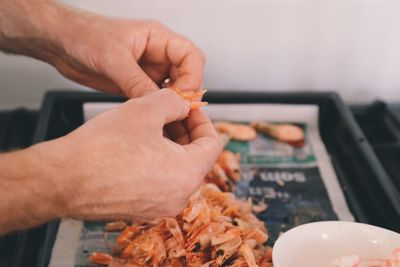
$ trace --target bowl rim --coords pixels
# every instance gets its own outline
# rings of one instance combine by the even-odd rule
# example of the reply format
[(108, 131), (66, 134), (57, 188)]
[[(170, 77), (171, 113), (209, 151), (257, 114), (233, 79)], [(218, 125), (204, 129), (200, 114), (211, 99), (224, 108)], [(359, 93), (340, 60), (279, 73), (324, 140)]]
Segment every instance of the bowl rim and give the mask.
[[(286, 238), (288, 238), (287, 236), (294, 232), (296, 232), (300, 229), (308, 227), (311, 225), (316, 225), (314, 224), (323, 225), (336, 224), (352, 226), (363, 227), (376, 230), (381, 231), (387, 232), (388, 234), (396, 236), (400, 238), (400, 233), (381, 227), (369, 224), (357, 222), (347, 221), (319, 221), (317, 222), (312, 222), (303, 224), (292, 228), (284, 233), (280, 236), (278, 238), (275, 243), (273, 247), (272, 254), (272, 258), (273, 262), (276, 262), (278, 255), (280, 246), (280, 242)], [(276, 248), (278, 248), (278, 252), (277, 250)]]

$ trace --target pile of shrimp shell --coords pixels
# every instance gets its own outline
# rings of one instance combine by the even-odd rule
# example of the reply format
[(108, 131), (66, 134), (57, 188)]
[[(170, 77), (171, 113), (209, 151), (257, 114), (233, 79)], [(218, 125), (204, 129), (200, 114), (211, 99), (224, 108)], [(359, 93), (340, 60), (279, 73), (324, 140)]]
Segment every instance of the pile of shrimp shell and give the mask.
[[(123, 230), (115, 241), (114, 256), (105, 253), (93, 252), (89, 259), (94, 263), (117, 267), (150, 266), (173, 266), (206, 267), (223, 266), (242, 267), (249, 266), (272, 267), (272, 248), (263, 246), (268, 239), (268, 234), (263, 222), (258, 219), (253, 212), (262, 212), (267, 208), (267, 204), (261, 203), (254, 205), (250, 199), (246, 201), (238, 199), (231, 192), (235, 190), (235, 183), (241, 179), (240, 155), (225, 149), (206, 177), (203, 185), (190, 199), (185, 209), (175, 218), (162, 218), (143, 224), (136, 224), (128, 225), (124, 222), (113, 222), (106, 225), (105, 231)], [(250, 141), (256, 137), (256, 131), (251, 126), (222, 122), (213, 123), (220, 134), (221, 140), (224, 146), (232, 139), (243, 141)]]
[[(238, 199), (231, 192), (222, 192), (215, 184), (204, 184), (190, 199), (185, 209), (175, 218), (162, 218), (143, 224), (133, 224), (126, 227), (115, 241), (114, 256), (108, 254), (95, 252), (91, 254), (90, 260), (94, 263), (117, 267), (150, 266), (173, 266), (206, 267), (223, 266), (242, 267), (249, 266), (272, 267), (272, 248), (264, 245), (268, 238), (268, 234), (263, 222), (258, 219), (252, 211), (252, 202)], [(122, 223), (113, 223), (108, 226), (110, 231), (114, 227), (126, 226)]]

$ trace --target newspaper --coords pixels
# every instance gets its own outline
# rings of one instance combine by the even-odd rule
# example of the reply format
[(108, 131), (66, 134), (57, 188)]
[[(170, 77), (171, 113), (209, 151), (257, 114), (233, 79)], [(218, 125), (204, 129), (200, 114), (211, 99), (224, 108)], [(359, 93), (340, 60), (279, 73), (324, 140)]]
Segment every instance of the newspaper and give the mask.
[[(256, 139), (250, 142), (242, 142), (232, 141), (227, 145), (227, 149), (241, 153), (241, 165), (243, 172), (243, 178), (238, 184), (235, 194), (242, 199), (250, 197), (256, 201), (262, 201), (268, 204), (268, 209), (259, 215), (260, 219), (264, 221), (270, 234), (269, 244), (272, 246), (279, 234), (295, 226), (309, 222), (325, 220), (337, 220), (354, 221), (354, 217), (350, 212), (339, 184), (328, 154), (319, 134), (318, 121), (318, 106), (310, 105), (252, 104), (211, 104), (204, 109), (212, 120), (222, 120), (247, 123), (256, 120), (293, 123), (303, 128), (305, 133), (305, 143), (303, 147), (296, 148), (259, 134)], [(50, 261), (50, 266), (64, 267), (68, 266), (83, 267), (96, 266), (87, 261), (91, 251), (99, 251), (110, 252), (112, 245), (117, 233), (107, 233), (103, 232), (104, 222), (84, 222), (66, 219), (61, 221)], [(97, 114), (116, 107), (117, 103), (85, 103), (83, 107), (85, 122)]]

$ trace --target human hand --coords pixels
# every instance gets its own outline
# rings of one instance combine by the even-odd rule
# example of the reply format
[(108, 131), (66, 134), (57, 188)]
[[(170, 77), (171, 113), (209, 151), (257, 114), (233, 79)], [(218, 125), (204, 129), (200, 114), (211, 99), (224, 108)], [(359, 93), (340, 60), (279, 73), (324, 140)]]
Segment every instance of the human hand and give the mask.
[[(196, 90), (201, 88), (203, 79), (204, 55), (192, 42), (155, 21), (112, 18), (70, 8), (49, 0), (32, 1), (22, 0), (15, 0), (23, 7), (29, 11), (28, 15), (17, 8), (12, 9), (8, 6), (4, 11), (4, 27), (11, 25), (14, 17), (20, 17), (17, 21), (19, 25), (8, 29), (0, 29), (0, 38), (2, 34), (7, 37), (0, 41), (0, 48), (6, 51), (28, 55), (50, 63), (62, 74), (66, 77), (81, 84), (107, 92), (118, 93), (131, 97), (143, 96), (147, 91), (158, 90), (165, 78), (171, 78), (171, 86), (186, 90)], [(14, 4), (4, 1), (4, 5), (12, 6)], [(13, 16), (7, 17), (10, 12)]]
[(221, 149), (217, 135), (210, 121), (201, 110), (192, 110), (185, 122), (187, 131), (176, 132), (171, 141), (163, 136), (164, 124), (183, 119), (189, 114), (189, 105), (170, 90), (164, 89), (141, 98), (132, 99), (115, 109), (99, 115), (68, 135), (53, 142), (46, 147), (46, 154), (59, 153), (62, 147), (62, 173), (52, 173), (58, 194), (64, 199), (67, 212), (61, 215), (82, 219), (100, 220), (131, 219), (148, 220), (156, 217), (175, 216), (183, 209), (188, 199), (197, 189), (208, 171), (217, 158)]

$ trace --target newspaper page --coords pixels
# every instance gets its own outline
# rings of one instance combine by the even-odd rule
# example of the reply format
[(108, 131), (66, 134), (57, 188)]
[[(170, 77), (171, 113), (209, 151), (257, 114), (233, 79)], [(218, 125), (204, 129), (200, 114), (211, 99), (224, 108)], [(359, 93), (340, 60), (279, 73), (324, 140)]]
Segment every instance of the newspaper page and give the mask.
[[(273, 245), (280, 233), (285, 231), (295, 226), (309, 222), (327, 220), (338, 220), (353, 221), (354, 217), (350, 212), (339, 184), (328, 154), (319, 134), (318, 123), (318, 106), (310, 105), (252, 104), (211, 104), (204, 109), (211, 119), (245, 123), (262, 120), (270, 122), (293, 123), (303, 128), (305, 135), (305, 144), (301, 147), (294, 147), (288, 144), (279, 142), (267, 136), (258, 134), (256, 139), (249, 142), (230, 141), (226, 148), (241, 155), (241, 167), (244, 175), (237, 185), (235, 194), (241, 198), (251, 198), (257, 201), (264, 201), (268, 206), (267, 210), (259, 214), (259, 218), (264, 221), (269, 232), (269, 245)], [(87, 261), (89, 254), (94, 251), (110, 252), (115, 238), (119, 233), (104, 233), (104, 222), (84, 222), (67, 219), (61, 221), (50, 261), (50, 266), (65, 267), (69, 266), (82, 267), (96, 266)], [(117, 107), (115, 103), (84, 103), (83, 107), (85, 122), (101, 112)]]

